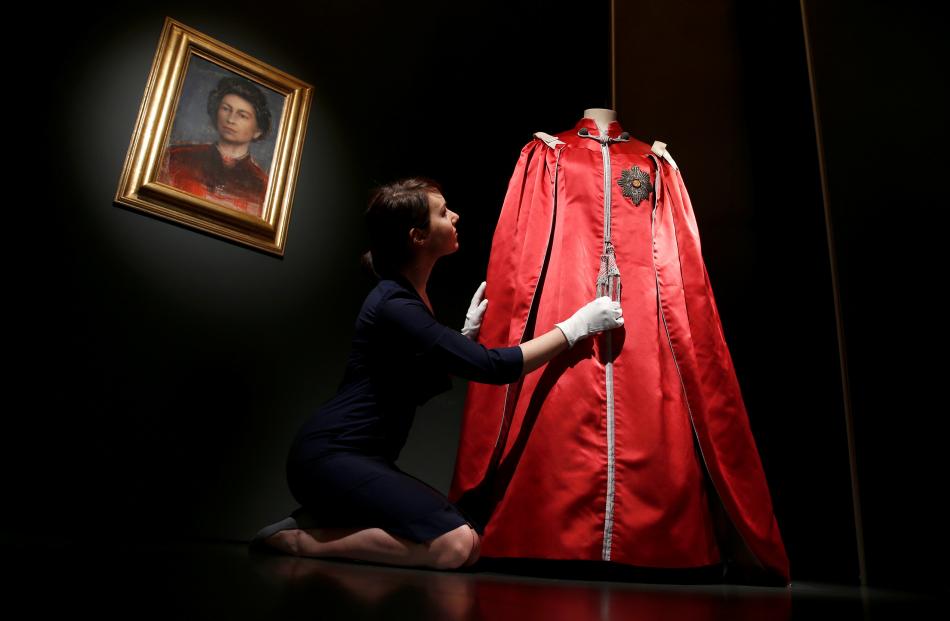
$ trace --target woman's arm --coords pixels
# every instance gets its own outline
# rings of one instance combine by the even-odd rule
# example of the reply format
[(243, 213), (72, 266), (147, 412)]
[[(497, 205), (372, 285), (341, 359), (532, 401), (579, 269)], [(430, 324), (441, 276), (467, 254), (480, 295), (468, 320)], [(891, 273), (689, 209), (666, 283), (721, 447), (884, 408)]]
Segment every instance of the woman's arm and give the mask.
[(482, 383), (501, 384), (512, 383), (547, 362), (570, 345), (596, 332), (623, 325), (619, 303), (611, 302), (607, 296), (598, 298), (579, 309), (572, 317), (555, 325), (552, 330), (534, 339), (514, 346), (489, 348), (471, 340), (460, 332), (438, 323), (419, 299), (408, 292), (399, 290), (393, 293), (377, 307), (377, 315), (382, 328), (403, 336), (407, 347), (418, 355), (432, 356), (444, 370), (453, 375)]
[(442, 369), (452, 375), (481, 383), (498, 384), (509, 384), (522, 377), (523, 351), (517, 346), (489, 348), (468, 338), (460, 332), (438, 323), (418, 298), (406, 291), (393, 291), (377, 308), (376, 316), (380, 328), (398, 337), (397, 341), (415, 355), (429, 357)]
[(623, 325), (622, 310), (618, 301), (613, 301), (607, 296), (601, 296), (579, 308), (570, 318), (555, 324), (555, 328), (541, 336), (521, 344), (524, 362), (523, 367), (523, 374), (529, 373), (544, 364), (564, 350), (570, 348), (578, 341), (598, 332), (612, 329)]
[(568, 341), (561, 329), (556, 327), (546, 333), (526, 342), (520, 344), (524, 360), (522, 376), (533, 371), (546, 363), (563, 351), (568, 349)]

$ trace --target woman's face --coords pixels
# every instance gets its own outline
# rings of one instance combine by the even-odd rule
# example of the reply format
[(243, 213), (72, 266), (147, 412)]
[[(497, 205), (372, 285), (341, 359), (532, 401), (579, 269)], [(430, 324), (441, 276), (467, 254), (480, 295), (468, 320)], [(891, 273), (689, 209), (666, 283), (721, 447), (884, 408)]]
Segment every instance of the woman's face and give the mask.
[(252, 104), (236, 94), (230, 93), (223, 97), (219, 106), (217, 116), (218, 131), (222, 139), (227, 142), (243, 144), (249, 143), (262, 134), (257, 125), (255, 111)]
[(445, 198), (439, 193), (429, 193), (430, 224), (426, 244), (437, 257), (453, 253), (459, 248), (456, 228), (456, 224), (459, 218), (458, 214), (447, 208)]

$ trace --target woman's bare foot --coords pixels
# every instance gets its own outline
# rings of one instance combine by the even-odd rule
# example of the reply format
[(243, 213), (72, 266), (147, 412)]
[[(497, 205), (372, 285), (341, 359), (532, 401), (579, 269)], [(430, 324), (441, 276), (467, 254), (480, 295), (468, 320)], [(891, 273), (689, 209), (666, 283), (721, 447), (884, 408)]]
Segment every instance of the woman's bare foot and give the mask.
[(299, 556), (299, 538), (301, 531), (298, 529), (286, 529), (278, 532), (264, 539), (264, 543), (282, 552), (296, 556)]
[(289, 555), (313, 557), (340, 557), (364, 561), (404, 566), (427, 566), (442, 569), (450, 569), (469, 566), (479, 559), (480, 537), (467, 523), (428, 542), (418, 543), (391, 534), (380, 528), (355, 529), (341, 528), (297, 529), (290, 528), (279, 531), (263, 540), (264, 544)]

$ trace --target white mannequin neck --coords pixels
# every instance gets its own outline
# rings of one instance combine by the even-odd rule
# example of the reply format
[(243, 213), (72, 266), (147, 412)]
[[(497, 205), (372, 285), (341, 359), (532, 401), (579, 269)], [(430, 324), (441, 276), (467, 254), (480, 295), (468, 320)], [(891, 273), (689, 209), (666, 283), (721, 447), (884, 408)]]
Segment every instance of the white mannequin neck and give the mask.
[(593, 120), (596, 124), (600, 134), (603, 135), (607, 133), (607, 129), (610, 123), (616, 121), (617, 117), (616, 111), (611, 109), (599, 108), (592, 108), (584, 110), (584, 118)]

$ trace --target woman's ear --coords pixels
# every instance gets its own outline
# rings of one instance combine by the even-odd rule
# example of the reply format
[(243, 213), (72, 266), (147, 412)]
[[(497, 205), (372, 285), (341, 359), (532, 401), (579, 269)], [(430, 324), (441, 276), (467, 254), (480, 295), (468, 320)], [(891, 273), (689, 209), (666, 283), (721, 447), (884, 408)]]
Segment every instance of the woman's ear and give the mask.
[(422, 245), (426, 238), (426, 231), (413, 227), (410, 231), (410, 242), (414, 245)]

